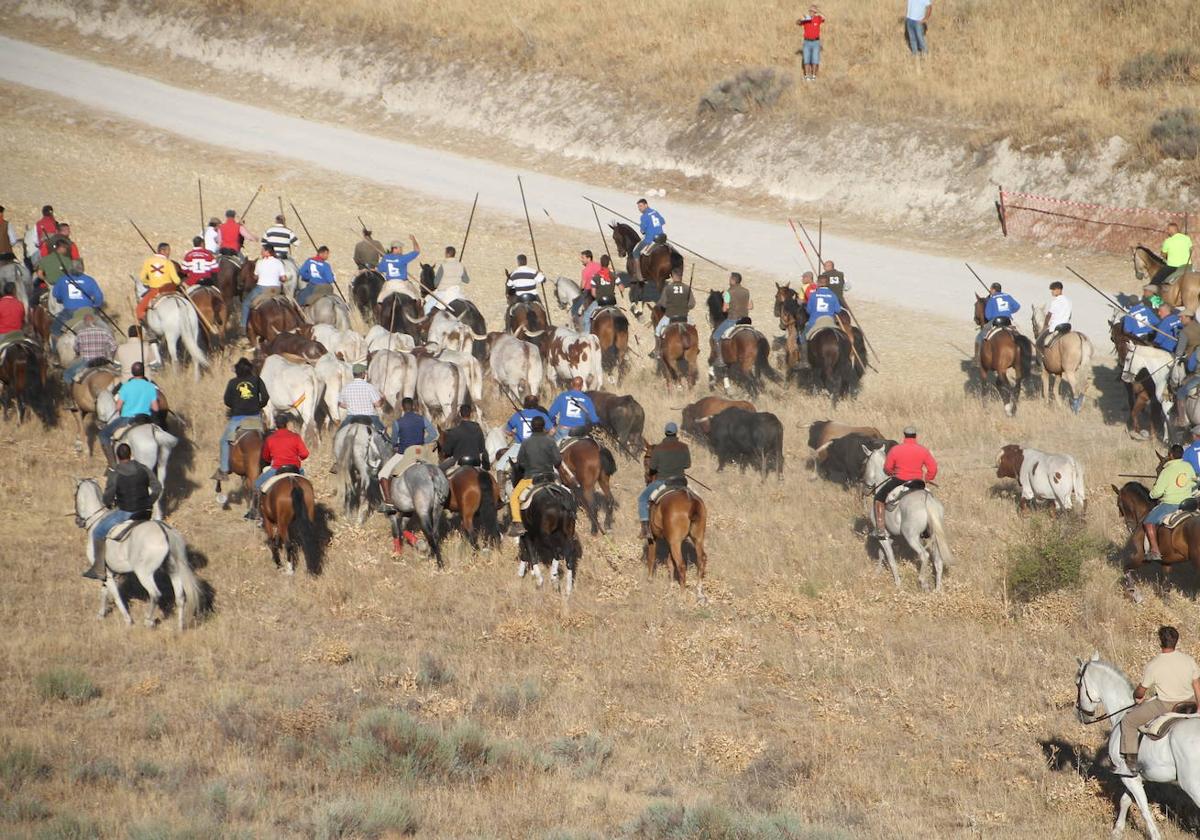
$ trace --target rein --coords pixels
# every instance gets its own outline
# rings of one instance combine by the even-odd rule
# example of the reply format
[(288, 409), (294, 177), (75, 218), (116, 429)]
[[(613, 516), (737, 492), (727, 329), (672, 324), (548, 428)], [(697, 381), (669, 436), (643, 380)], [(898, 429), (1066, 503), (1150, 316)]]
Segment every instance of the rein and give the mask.
[[(1077, 695), (1076, 708), (1080, 716), (1081, 723), (1086, 726), (1102, 722), (1131, 709), (1138, 705), (1136, 701), (1124, 707), (1101, 716), (1094, 717), (1082, 707)], [(1091, 663), (1090, 659), (1083, 667), (1076, 685), (1083, 687), (1084, 693), (1088, 699), (1097, 705), (1101, 702), (1092, 697), (1084, 681), (1087, 669)]]

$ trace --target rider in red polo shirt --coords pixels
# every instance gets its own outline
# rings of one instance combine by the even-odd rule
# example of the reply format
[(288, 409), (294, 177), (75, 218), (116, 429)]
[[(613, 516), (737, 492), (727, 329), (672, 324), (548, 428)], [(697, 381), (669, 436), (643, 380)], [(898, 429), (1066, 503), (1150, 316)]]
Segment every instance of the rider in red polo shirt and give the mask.
[[(270, 465), (255, 482), (255, 494), (259, 493), (264, 483), (282, 469), (303, 474), (302, 463), (310, 454), (302, 437), (289, 428), (294, 416), (287, 412), (281, 412), (275, 415), (276, 430), (265, 439), (261, 453), (261, 459)], [(258, 507), (255, 503), (246, 515), (246, 519), (258, 519)]]
[(884, 519), (887, 496), (898, 486), (905, 485), (914, 489), (923, 489), (926, 481), (932, 481), (936, 478), (938, 466), (930, 451), (917, 442), (917, 430), (910, 426), (904, 429), (904, 441), (889, 449), (883, 469), (890, 477), (877, 488), (874, 498), (874, 514), (876, 529), (875, 536), (880, 539), (886, 538)]
[(9, 333), (22, 332), (25, 322), (26, 316), (25, 308), (15, 295), (15, 285), (8, 281), (0, 292), (0, 339)]

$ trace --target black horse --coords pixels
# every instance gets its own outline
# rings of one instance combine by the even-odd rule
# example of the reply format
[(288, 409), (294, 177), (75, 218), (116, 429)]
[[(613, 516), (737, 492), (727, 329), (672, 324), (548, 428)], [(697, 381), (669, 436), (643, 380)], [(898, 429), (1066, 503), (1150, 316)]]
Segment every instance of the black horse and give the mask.
[(565, 565), (565, 586), (559, 585), (565, 599), (571, 594), (578, 562), (582, 554), (581, 544), (576, 533), (577, 503), (571, 491), (562, 485), (552, 484), (538, 488), (522, 516), (526, 531), (520, 538), (518, 554), (522, 575), (527, 564), (541, 585), (542, 580), (539, 565), (550, 566), (552, 579), (556, 579)]
[(364, 269), (355, 276), (351, 283), (351, 299), (365, 322), (370, 323), (374, 320), (374, 309), (377, 297), (385, 281), (381, 273), (373, 269)]

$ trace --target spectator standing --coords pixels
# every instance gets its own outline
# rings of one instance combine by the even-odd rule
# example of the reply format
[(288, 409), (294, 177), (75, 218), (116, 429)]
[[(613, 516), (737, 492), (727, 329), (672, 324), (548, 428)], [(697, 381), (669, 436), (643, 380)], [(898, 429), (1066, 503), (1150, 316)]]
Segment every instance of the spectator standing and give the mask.
[(807, 16), (796, 21), (803, 31), (803, 44), (801, 49), (804, 77), (806, 81), (816, 81), (818, 74), (821, 50), (820, 29), (825, 20), (815, 4), (809, 8)]
[(927, 26), (932, 10), (932, 0), (906, 0), (907, 6), (905, 25), (907, 41), (911, 52), (916, 56), (925, 57), (928, 52), (926, 36)]

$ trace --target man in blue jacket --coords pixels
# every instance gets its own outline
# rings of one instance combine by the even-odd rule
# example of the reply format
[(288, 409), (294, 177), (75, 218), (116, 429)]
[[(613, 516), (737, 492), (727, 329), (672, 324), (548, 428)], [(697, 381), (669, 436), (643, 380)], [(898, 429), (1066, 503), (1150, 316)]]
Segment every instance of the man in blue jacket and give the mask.
[(1157, 314), (1159, 319), (1153, 341), (1153, 345), (1174, 354), (1178, 341), (1178, 335), (1183, 326), (1180, 315), (1176, 313), (1171, 305), (1163, 303), (1158, 307)]
[(579, 434), (580, 430), (600, 422), (592, 401), (582, 390), (583, 382), (582, 377), (574, 377), (571, 382), (569, 389), (559, 394), (550, 407), (549, 414), (555, 425), (555, 439), (560, 440), (573, 434)]
[(1159, 320), (1149, 301), (1149, 293), (1144, 298), (1140, 300), (1131, 307), (1122, 321), (1122, 329), (1125, 334), (1143, 344), (1149, 344), (1155, 335), (1154, 328), (1158, 326)]
[(978, 362), (983, 341), (989, 330), (994, 327), (1004, 327), (1011, 326), (1013, 315), (1020, 310), (1020, 304), (1010, 295), (1004, 292), (999, 283), (992, 283), (984, 307), (984, 322), (976, 337), (975, 342), (976, 361)]
[(308, 258), (302, 265), (298, 275), (308, 284), (296, 295), (297, 304), (306, 305), (319, 289), (330, 290), (335, 281), (335, 276), (333, 270), (328, 261), (329, 253), (328, 246), (321, 245), (313, 257)]
[(104, 306), (104, 295), (95, 279), (79, 271), (72, 270), (65, 273), (55, 282), (52, 291), (53, 298), (62, 305), (62, 311), (55, 316), (51, 326), (51, 334), (55, 339), (62, 333), (64, 326), (80, 315), (80, 310), (88, 309), (98, 311)]
[(665, 221), (661, 215), (649, 206), (646, 198), (638, 199), (637, 206), (640, 214), (639, 221), (639, 227), (643, 238), (634, 248), (631, 254), (636, 271), (640, 277), (640, 257), (654, 242), (660, 236), (665, 237), (664, 227)]

